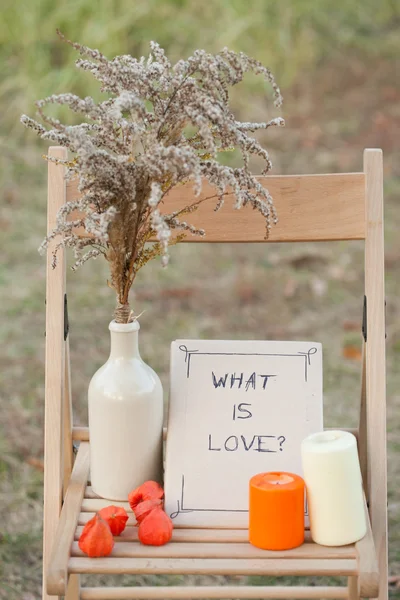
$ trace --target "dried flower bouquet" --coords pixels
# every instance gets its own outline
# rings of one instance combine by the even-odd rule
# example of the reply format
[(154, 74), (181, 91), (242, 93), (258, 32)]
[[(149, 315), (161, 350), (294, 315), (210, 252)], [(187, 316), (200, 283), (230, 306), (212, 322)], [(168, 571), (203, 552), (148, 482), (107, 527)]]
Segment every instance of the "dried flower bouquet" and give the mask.
[[(139, 269), (151, 259), (159, 255), (164, 266), (168, 261), (168, 245), (181, 241), (186, 233), (202, 236), (206, 233), (183, 220), (203, 202), (215, 200), (215, 211), (222, 207), (228, 189), (234, 192), (236, 209), (249, 204), (265, 218), (267, 236), (276, 215), (271, 196), (250, 172), (249, 161), (251, 155), (257, 155), (265, 161), (264, 174), (272, 168), (269, 154), (250, 133), (273, 126), (285, 125), (281, 117), (262, 123), (238, 122), (229, 107), (229, 88), (241, 82), (246, 72), (258, 73), (272, 86), (276, 107), (281, 105), (282, 97), (271, 72), (254, 58), (225, 49), (214, 56), (199, 49), (189, 58), (172, 65), (158, 44), (152, 41), (150, 57), (138, 60), (129, 55), (118, 56), (110, 60), (98, 51), (68, 40), (58, 31), (60, 37), (74, 47), (82, 56), (76, 62), (77, 67), (89, 72), (101, 83), (101, 91), (107, 93), (107, 99), (97, 104), (90, 96), (83, 99), (68, 93), (51, 96), (37, 102), (38, 114), (47, 127), (25, 115), (21, 117), (22, 124), (36, 131), (41, 138), (66, 147), (72, 152), (72, 160), (65, 161), (67, 178), (78, 177), (81, 196), (78, 201), (66, 203), (58, 213), (57, 226), (42, 243), (41, 250), (45, 250), (52, 239), (60, 237), (52, 258), (55, 267), (59, 247), (73, 247), (76, 259), (74, 270), (92, 257), (105, 256), (110, 266), (110, 285), (117, 294), (115, 320), (124, 324), (134, 318), (129, 303), (129, 291)], [(162, 211), (163, 199), (173, 187), (189, 181), (193, 182), (195, 200), (184, 209), (168, 214)], [(86, 119), (80, 125), (69, 126), (45, 114), (44, 109), (49, 104), (65, 105)], [(244, 166), (237, 168), (222, 165), (218, 160), (219, 152), (235, 148), (240, 151)], [(203, 180), (207, 180), (215, 189), (215, 195), (205, 198), (200, 195)], [(92, 237), (81, 237), (76, 234), (76, 227), (83, 227)], [(71, 221), (70, 214), (79, 212), (80, 218)], [(171, 238), (171, 230), (180, 230), (179, 234)], [(157, 242), (149, 244), (151, 238), (157, 238)]]

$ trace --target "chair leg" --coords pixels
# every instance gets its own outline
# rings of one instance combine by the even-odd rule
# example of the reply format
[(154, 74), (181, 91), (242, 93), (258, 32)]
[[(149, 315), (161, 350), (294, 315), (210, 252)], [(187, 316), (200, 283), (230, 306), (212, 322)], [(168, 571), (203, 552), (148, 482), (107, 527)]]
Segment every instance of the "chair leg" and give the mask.
[(364, 491), (367, 501), (369, 501), (368, 468), (368, 458), (367, 435), (367, 412), (366, 389), (366, 352), (365, 343), (363, 343), (363, 352), (361, 386), (360, 411), (359, 422), (358, 450), (363, 483)]
[(65, 600), (79, 600), (80, 598), (80, 575), (75, 574), (71, 574), (68, 581), (67, 592), (66, 590)]
[[(43, 600), (56, 600), (46, 592), (46, 583), (47, 567), (58, 522), (62, 502), (63, 484), (62, 463), (63, 459), (62, 446), (63, 403), (64, 389), (65, 348), (64, 341), (64, 321), (65, 261), (65, 253), (63, 249), (59, 250), (57, 269), (52, 268), (52, 256), (57, 240), (52, 240), (49, 246), (47, 258), (46, 313), (45, 415), (44, 452), (44, 510), (43, 521), (44, 525), (43, 538)], [(66, 186), (63, 168), (53, 162), (48, 163), (48, 234), (55, 227), (58, 209), (64, 204), (66, 197)], [(51, 147), (48, 154), (54, 158), (63, 159), (67, 157), (67, 151), (63, 148)]]
[(73, 452), (72, 429), (72, 410), (71, 387), (70, 351), (69, 346), (69, 337), (66, 338), (65, 345), (65, 370), (64, 387), (63, 410), (63, 498), (65, 496), (73, 466), (74, 459)]
[[(64, 497), (68, 485), (73, 465), (72, 429), (72, 413), (71, 390), (70, 356), (69, 345), (69, 338), (66, 339), (65, 346), (65, 365), (64, 410), (64, 487)], [(80, 575), (76, 574), (71, 574), (69, 578), (65, 598), (65, 600), (80, 600)]]
[(352, 576), (348, 577), (348, 596), (349, 600), (359, 600), (358, 585), (358, 577), (356, 576)]
[(365, 251), (365, 291), (367, 299), (366, 386), (366, 441), (368, 465), (368, 494), (369, 510), (380, 575), (379, 600), (387, 600), (388, 596), (387, 574), (388, 567), (387, 512), (387, 447), (386, 424), (386, 388), (385, 365), (385, 318), (383, 208), (383, 175), (382, 152), (376, 149), (367, 149), (364, 153), (364, 168), (366, 183), (366, 219), (367, 229)]

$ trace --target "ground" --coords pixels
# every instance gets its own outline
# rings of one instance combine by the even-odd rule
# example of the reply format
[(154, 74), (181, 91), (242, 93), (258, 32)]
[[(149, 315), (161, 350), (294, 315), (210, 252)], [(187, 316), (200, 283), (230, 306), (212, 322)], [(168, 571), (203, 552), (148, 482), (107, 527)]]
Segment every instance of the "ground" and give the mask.
[[(141, 272), (131, 298), (137, 312), (145, 311), (141, 319), (140, 347), (143, 357), (157, 371), (168, 390), (169, 341), (181, 337), (249, 339), (311, 339), (322, 342), (324, 351), (324, 391), (326, 426), (356, 426), (359, 396), (363, 286), (362, 267), (363, 247), (361, 242), (345, 242), (337, 244), (259, 245), (181, 245), (172, 249), (171, 267), (163, 271), (157, 261)], [(0, 598), (31, 600), (39, 598), (41, 586), (41, 558), (43, 459), (45, 261), (36, 252), (45, 230), (46, 196), (46, 166), (41, 157), (44, 148), (29, 137), (18, 143), (7, 143), (4, 133), (1, 148), (2, 179), (0, 280), (3, 314), (0, 327), (1, 436), (0, 447)], [(284, 86), (286, 130), (275, 131), (265, 139), (275, 163), (274, 173), (315, 173), (362, 170), (362, 152), (365, 147), (384, 148), (385, 206), (387, 357), (390, 575), (400, 575), (400, 524), (398, 478), (400, 474), (400, 373), (398, 368), (400, 353), (400, 304), (398, 300), (400, 271), (400, 212), (398, 206), (400, 175), (398, 144), (400, 129), (400, 96), (398, 58), (384, 54), (368, 55), (356, 48), (348, 57), (333, 55), (314, 62), (310, 72), (292, 75)], [(106, 267), (99, 260), (68, 276), (73, 392), (76, 424), (87, 423), (87, 387), (92, 373), (106, 360), (109, 344), (107, 324), (112, 315), (114, 298), (106, 283)], [(255, 101), (250, 114), (257, 120), (265, 108)], [(239, 114), (250, 115), (244, 98), (237, 101)], [(391, 588), (392, 597), (400, 597), (394, 582)], [(250, 581), (263, 584), (259, 577)]]

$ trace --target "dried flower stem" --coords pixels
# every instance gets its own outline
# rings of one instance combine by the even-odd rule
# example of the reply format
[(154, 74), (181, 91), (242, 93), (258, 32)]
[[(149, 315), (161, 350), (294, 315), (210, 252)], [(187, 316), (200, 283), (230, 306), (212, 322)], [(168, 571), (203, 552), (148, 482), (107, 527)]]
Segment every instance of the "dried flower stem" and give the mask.
[[(228, 188), (234, 193), (236, 209), (249, 204), (260, 212), (266, 223), (266, 237), (277, 218), (271, 197), (249, 170), (249, 159), (254, 154), (265, 162), (264, 174), (272, 165), (268, 152), (248, 133), (285, 124), (281, 116), (264, 123), (237, 122), (229, 107), (229, 88), (241, 82), (246, 72), (251, 71), (262, 76), (272, 88), (276, 106), (281, 106), (282, 97), (271, 72), (253, 58), (224, 49), (214, 56), (199, 49), (191, 56), (172, 65), (158, 44), (151, 42), (149, 58), (136, 59), (128, 55), (118, 56), (110, 60), (98, 51), (68, 40), (58, 31), (61, 39), (76, 49), (81, 56), (76, 62), (77, 67), (89, 72), (98, 80), (108, 99), (98, 103), (89, 97), (83, 99), (71, 94), (53, 95), (37, 102), (38, 115), (49, 128), (26, 116), (21, 117), (22, 123), (35, 131), (41, 138), (68, 147), (74, 158), (68, 161), (56, 161), (66, 166), (67, 178), (78, 177), (80, 200), (67, 203), (59, 211), (56, 227), (42, 243), (42, 251), (54, 237), (61, 237), (53, 257), (55, 266), (59, 247), (73, 247), (76, 259), (74, 270), (89, 259), (104, 255), (110, 266), (110, 286), (116, 291), (117, 301), (115, 320), (126, 323), (134, 317), (129, 305), (129, 292), (138, 271), (150, 260), (160, 255), (164, 267), (168, 262), (168, 246), (182, 240), (186, 234), (203, 236), (205, 232), (180, 219), (182, 215), (191, 213), (204, 201), (216, 199), (216, 211), (222, 207)], [(199, 198), (203, 179), (216, 188), (216, 194), (200, 199), (177, 211), (167, 214), (161, 213), (160, 207), (167, 193), (177, 185), (192, 181), (195, 195)], [(72, 127), (46, 115), (44, 110), (48, 104), (65, 105), (84, 117), (81, 124)], [(233, 168), (219, 164), (219, 152), (237, 148), (243, 157), (243, 168)], [(73, 233), (77, 222), (91, 237), (80, 238)], [(84, 216), (73, 224), (69, 220), (69, 214), (77, 210)], [(159, 240), (150, 247), (147, 242), (155, 237)], [(171, 237), (173, 229), (182, 231), (178, 236)]]

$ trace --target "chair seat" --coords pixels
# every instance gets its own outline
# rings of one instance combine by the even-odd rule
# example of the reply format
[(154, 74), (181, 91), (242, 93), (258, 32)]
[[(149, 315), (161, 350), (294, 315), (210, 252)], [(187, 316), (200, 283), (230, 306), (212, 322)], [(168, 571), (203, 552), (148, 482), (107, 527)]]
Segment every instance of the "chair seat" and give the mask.
[[(305, 531), (305, 543), (299, 547), (284, 551), (267, 551), (256, 548), (248, 543), (248, 531), (243, 529), (175, 528), (171, 542), (161, 547), (145, 546), (139, 543), (135, 517), (127, 502), (105, 500), (96, 496), (87, 482), (89, 470), (89, 443), (83, 442), (80, 446), (64, 501), (47, 576), (47, 590), (49, 594), (64, 595), (70, 574), (180, 574), (212, 575), (321, 576), (358, 576), (361, 596), (376, 597), (378, 593), (378, 579), (373, 542), (370, 527), (364, 539), (354, 544), (338, 547), (321, 546), (312, 542), (309, 531)], [(279, 597), (279, 587), (219, 586), (194, 587), (104, 588), (82, 588), (81, 599), (108, 598), (256, 598)], [(124, 507), (130, 516), (123, 534), (115, 538), (115, 545), (110, 556), (102, 558), (89, 558), (79, 549), (78, 540), (85, 524), (98, 510), (111, 504)], [(283, 597), (322, 598), (339, 598), (348, 596), (348, 587), (284, 587)]]

